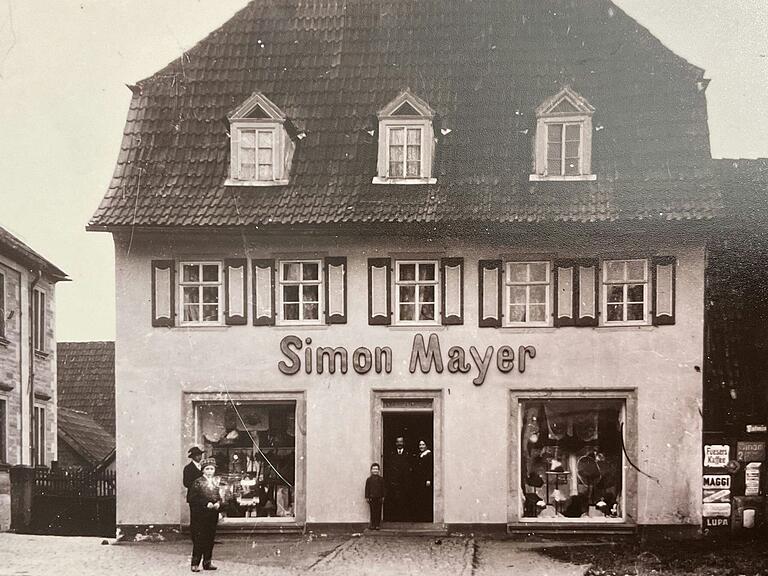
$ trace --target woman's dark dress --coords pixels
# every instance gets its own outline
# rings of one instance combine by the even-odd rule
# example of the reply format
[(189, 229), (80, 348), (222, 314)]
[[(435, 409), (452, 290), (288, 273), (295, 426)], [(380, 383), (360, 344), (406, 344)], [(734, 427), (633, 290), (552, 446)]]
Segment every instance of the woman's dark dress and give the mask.
[(197, 523), (197, 526), (192, 526), (193, 541), (192, 566), (198, 566), (202, 558), (204, 566), (210, 565), (219, 513), (219, 508), (208, 508), (206, 504), (221, 502), (218, 485), (210, 481), (203, 476), (194, 481), (190, 489), (189, 496), (190, 507), (196, 511), (192, 516), (192, 524)]
[(416, 509), (418, 513), (418, 521), (427, 522), (433, 522), (433, 469), (434, 461), (432, 452), (428, 450), (416, 456), (414, 467), (414, 476), (416, 496)]

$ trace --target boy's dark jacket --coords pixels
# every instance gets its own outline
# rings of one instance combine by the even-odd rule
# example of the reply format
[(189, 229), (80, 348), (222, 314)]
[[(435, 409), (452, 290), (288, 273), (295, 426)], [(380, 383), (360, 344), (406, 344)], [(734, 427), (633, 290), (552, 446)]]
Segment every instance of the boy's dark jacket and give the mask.
[(385, 482), (382, 476), (376, 476), (372, 475), (367, 478), (365, 486), (365, 499), (384, 498), (386, 494), (386, 487)]

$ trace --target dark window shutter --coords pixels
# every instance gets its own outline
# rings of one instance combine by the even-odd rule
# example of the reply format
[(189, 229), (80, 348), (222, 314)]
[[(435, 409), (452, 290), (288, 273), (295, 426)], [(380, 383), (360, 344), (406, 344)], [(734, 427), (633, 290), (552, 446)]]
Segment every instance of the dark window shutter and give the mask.
[(275, 308), (275, 259), (253, 259), (252, 264), (253, 326), (270, 326), (275, 324), (276, 311)]
[(441, 316), (443, 325), (463, 325), (464, 295), (463, 291), (464, 279), (464, 258), (443, 258), (441, 261)]
[(581, 327), (597, 326), (599, 322), (599, 288), (598, 281), (599, 259), (585, 259), (574, 262), (574, 307), (575, 325)]
[(676, 258), (671, 256), (660, 256), (652, 258), (652, 325), (675, 325), (676, 301)]
[(247, 297), (248, 291), (247, 282), (247, 260), (243, 258), (241, 259), (226, 259), (224, 263), (225, 267), (225, 323), (228, 325), (245, 325), (247, 322)]
[(347, 257), (326, 257), (324, 261), (325, 273), (325, 311), (327, 324), (347, 324)]
[(572, 326), (576, 325), (576, 316), (578, 312), (578, 272), (576, 262), (571, 260), (562, 260), (554, 262), (554, 325), (557, 327)]
[(389, 258), (368, 258), (368, 323), (371, 325), (390, 325), (392, 312), (391, 296), (390, 292), (391, 288), (391, 276), (392, 272), (391, 261)]
[(159, 327), (169, 327), (174, 326), (175, 312), (175, 273), (173, 260), (154, 260), (151, 262), (152, 270), (151, 276), (152, 308), (152, 326)]
[(479, 304), (479, 320), (478, 325), (481, 327), (500, 327), (502, 323), (502, 260), (480, 260), (478, 268)]

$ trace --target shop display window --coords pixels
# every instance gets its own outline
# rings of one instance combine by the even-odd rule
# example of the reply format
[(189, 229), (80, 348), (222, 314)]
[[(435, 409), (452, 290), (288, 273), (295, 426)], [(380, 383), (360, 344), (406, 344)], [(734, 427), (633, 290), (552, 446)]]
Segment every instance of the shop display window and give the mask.
[(622, 427), (624, 403), (620, 400), (585, 399), (525, 400), (520, 405), (522, 418), (521, 443), (522, 518), (555, 521), (619, 521), (623, 519), (623, 454)]
[(296, 425), (295, 421), (296, 405), (292, 402), (207, 402), (197, 405), (197, 422), (200, 444), (207, 455), (216, 459), (223, 503), (222, 512), (224, 519), (294, 519), (295, 512)]

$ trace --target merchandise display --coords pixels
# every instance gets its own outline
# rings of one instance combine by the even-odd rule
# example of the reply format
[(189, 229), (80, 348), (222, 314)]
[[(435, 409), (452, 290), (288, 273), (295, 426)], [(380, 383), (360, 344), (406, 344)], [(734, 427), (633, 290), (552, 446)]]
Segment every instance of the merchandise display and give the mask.
[(620, 401), (601, 399), (523, 401), (521, 472), (523, 518), (566, 518), (570, 520), (582, 518), (621, 518), (623, 450), (620, 425), (623, 406)]
[(222, 515), (226, 518), (254, 518), (281, 517), (290, 518), (294, 517), (296, 443), (295, 436), (295, 405), (289, 404), (242, 403), (207, 403), (198, 407), (198, 429), (202, 431), (202, 443), (207, 454), (216, 459), (220, 480), (220, 491), (222, 499)]

